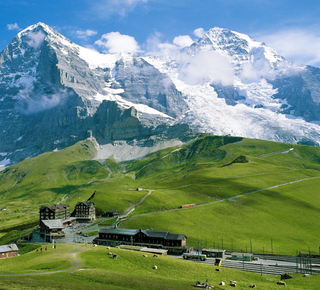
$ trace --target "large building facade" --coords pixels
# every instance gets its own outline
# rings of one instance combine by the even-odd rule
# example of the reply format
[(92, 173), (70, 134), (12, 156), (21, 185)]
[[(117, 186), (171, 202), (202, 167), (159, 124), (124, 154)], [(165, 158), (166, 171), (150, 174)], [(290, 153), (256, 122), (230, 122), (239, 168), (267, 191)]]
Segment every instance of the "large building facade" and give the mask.
[(172, 234), (167, 231), (160, 231), (136, 229), (110, 228), (100, 228), (99, 234), (99, 238), (94, 241), (102, 245), (118, 246), (119, 245), (130, 245), (146, 247), (152, 248), (165, 249), (170, 253), (179, 253), (189, 251), (190, 247), (186, 246), (186, 242), (187, 236), (180, 234)]
[(78, 219), (83, 219), (92, 220), (96, 219), (96, 210), (95, 205), (93, 202), (89, 201), (85, 201), (83, 202), (78, 202), (75, 207), (75, 209), (73, 215)]
[(70, 206), (65, 204), (58, 204), (56, 205), (46, 206), (42, 206), (40, 209), (40, 225), (42, 220), (47, 220), (58, 219), (65, 220), (69, 218), (70, 218)]

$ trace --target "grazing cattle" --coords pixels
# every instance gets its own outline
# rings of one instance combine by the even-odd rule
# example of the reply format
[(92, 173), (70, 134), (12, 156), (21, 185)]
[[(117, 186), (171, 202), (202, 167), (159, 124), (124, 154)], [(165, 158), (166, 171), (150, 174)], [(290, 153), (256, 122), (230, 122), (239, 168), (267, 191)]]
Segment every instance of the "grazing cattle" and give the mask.
[(279, 285), (286, 286), (286, 283), (283, 281), (278, 281), (277, 284)]
[(158, 255), (154, 254), (153, 256), (154, 258), (158, 258)]
[(117, 259), (118, 257), (118, 255), (114, 253), (113, 253), (112, 257), (113, 255), (113, 259)]
[(113, 255), (113, 253), (109, 251), (108, 254), (109, 255)]
[(157, 269), (157, 268), (156, 264), (154, 267), (153, 265), (153, 269)]
[(225, 286), (225, 282), (221, 281), (219, 284), (219, 285), (224, 286)]
[(237, 286), (237, 282), (235, 281), (230, 280), (230, 286), (235, 287)]
[(109, 250), (110, 248), (108, 245), (107, 249)]
[(250, 288), (256, 288), (256, 285), (254, 284), (249, 285)]
[(143, 257), (148, 257), (148, 256), (144, 254)]

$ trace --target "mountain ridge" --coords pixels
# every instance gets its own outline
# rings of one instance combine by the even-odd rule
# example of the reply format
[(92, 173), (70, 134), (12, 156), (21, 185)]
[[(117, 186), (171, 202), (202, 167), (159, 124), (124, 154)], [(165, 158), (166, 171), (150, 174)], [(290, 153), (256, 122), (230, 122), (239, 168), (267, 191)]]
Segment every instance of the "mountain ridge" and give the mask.
[(190, 129), (198, 133), (208, 133), (216, 135), (228, 135), (292, 143), (320, 145), (320, 128), (317, 122), (320, 118), (320, 69), (291, 64), (266, 45), (253, 40), (247, 35), (221, 28), (213, 28), (197, 41), (173, 55), (155, 56), (138, 56), (128, 53), (104, 54), (79, 46), (45, 24), (39, 23), (22, 30), (0, 54), (0, 101), (1, 105), (0, 116), (0, 165), (7, 165), (41, 153), (64, 148), (93, 135), (101, 145), (123, 140), (127, 142), (134, 140), (151, 140), (172, 139), (174, 134), (166, 136), (170, 126), (176, 125), (178, 140), (184, 134), (194, 136)]

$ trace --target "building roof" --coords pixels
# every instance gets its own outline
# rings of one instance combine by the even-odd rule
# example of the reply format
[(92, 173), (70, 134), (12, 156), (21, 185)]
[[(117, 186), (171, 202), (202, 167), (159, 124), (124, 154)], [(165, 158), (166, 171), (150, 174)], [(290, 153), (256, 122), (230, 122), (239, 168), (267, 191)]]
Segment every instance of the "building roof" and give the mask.
[(203, 248), (202, 251), (215, 252), (225, 252), (227, 251), (223, 249), (219, 249), (207, 248)]
[(0, 253), (10, 252), (14, 251), (18, 251), (19, 250), (16, 244), (11, 244), (9, 245), (4, 245), (0, 246)]
[(116, 228), (110, 228), (104, 227), (99, 230), (99, 233), (110, 234), (114, 234), (129, 235), (133, 236), (139, 232), (139, 230), (134, 229)]
[(238, 252), (232, 252), (231, 255), (234, 256), (252, 256), (253, 254), (252, 253)]
[(115, 228), (107, 228), (105, 227), (100, 229), (99, 233), (110, 234), (115, 234), (122, 235), (133, 236), (139, 233), (140, 232), (144, 233), (146, 236), (151, 237), (168, 239), (173, 240), (182, 240), (187, 237), (185, 235), (175, 234), (171, 234), (167, 231), (160, 231), (136, 229)]
[(146, 252), (150, 253), (159, 254), (164, 255), (162, 254), (167, 254), (168, 250), (164, 249), (160, 249), (150, 248), (144, 247), (139, 250), (142, 252)]
[(61, 210), (65, 210), (69, 208), (70, 208), (70, 206), (65, 204), (55, 204), (57, 205), (45, 206), (40, 207), (40, 211), (41, 211), (46, 208), (47, 208), (52, 211)]
[(90, 201), (80, 201), (82, 202), (77, 202), (76, 206), (78, 206), (82, 204), (88, 206), (88, 207), (95, 206), (94, 202)]
[(168, 231), (162, 231), (146, 230), (142, 230), (140, 231), (146, 234), (146, 235), (150, 237), (163, 238), (167, 238), (167, 237), (169, 233)]
[(169, 233), (167, 237), (167, 239), (174, 240), (183, 240), (187, 237), (185, 235), (179, 234), (171, 234)]
[(50, 229), (62, 229), (63, 227), (62, 220), (60, 219), (54, 219), (50, 220), (42, 220), (42, 223)]

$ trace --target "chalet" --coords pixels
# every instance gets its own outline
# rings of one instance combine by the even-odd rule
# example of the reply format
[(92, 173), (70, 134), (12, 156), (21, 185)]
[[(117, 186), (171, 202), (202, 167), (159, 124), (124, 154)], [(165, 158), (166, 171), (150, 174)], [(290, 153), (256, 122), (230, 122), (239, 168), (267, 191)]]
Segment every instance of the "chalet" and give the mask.
[(73, 213), (74, 217), (78, 218), (76, 219), (79, 220), (85, 220), (90, 221), (95, 219), (96, 217), (96, 210), (95, 205), (93, 202), (89, 201), (85, 201), (83, 202), (78, 202), (75, 207), (75, 209)]
[(95, 240), (100, 244), (105, 245), (115, 246), (122, 245), (128, 245), (162, 249), (168, 250), (169, 253), (174, 253), (187, 252), (189, 247), (186, 244), (187, 236), (180, 234), (172, 234), (167, 231), (156, 231), (152, 230), (113, 228), (107, 228), (105, 227), (100, 229), (99, 234), (99, 238)]
[(51, 242), (52, 240), (53, 239), (65, 237), (65, 234), (63, 230), (64, 226), (63, 225), (62, 220), (58, 219), (54, 220), (42, 220), (40, 224), (40, 234), (41, 240), (43, 240), (45, 242)]
[(19, 250), (16, 244), (12, 244), (8, 245), (4, 245), (0, 246), (0, 259), (5, 258), (14, 257), (18, 255), (18, 250)]
[(69, 205), (61, 204), (57, 204), (59, 205), (43, 206), (40, 209), (40, 226), (42, 220), (49, 220), (58, 219), (65, 220), (69, 218), (70, 218), (70, 207)]

